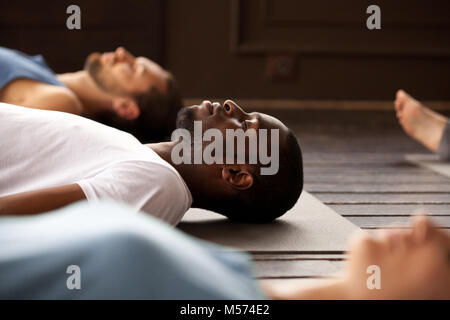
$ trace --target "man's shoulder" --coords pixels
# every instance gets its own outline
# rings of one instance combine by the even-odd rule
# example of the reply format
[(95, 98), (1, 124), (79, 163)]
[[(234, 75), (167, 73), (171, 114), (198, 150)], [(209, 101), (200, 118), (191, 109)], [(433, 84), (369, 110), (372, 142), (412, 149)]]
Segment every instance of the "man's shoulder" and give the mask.
[(139, 167), (148, 169), (142, 171), (147, 171), (148, 173), (157, 177), (160, 179), (159, 182), (163, 185), (183, 185), (184, 181), (179, 174), (176, 169), (158, 159), (153, 158), (147, 160), (139, 158), (135, 160), (130, 160), (133, 162)]
[(81, 102), (74, 92), (72, 92), (69, 88), (38, 82), (34, 84), (33, 93), (27, 97), (25, 102), (25, 106), (42, 109), (46, 109), (50, 110), (61, 111), (79, 115), (82, 111), (82, 106)]
[(138, 166), (144, 166), (149, 170), (142, 170), (142, 172), (148, 171), (148, 177), (155, 181), (157, 186), (158, 192), (166, 194), (169, 197), (175, 197), (179, 195), (186, 197), (186, 200), (191, 201), (191, 197), (190, 192), (185, 182), (181, 176), (176, 169), (169, 164), (158, 160), (144, 161), (135, 161)]
[(168, 164), (167, 165), (157, 160), (155, 161), (151, 159), (147, 161), (143, 160), (128, 160), (117, 164), (116, 172), (112, 175), (127, 185), (124, 189), (130, 198), (138, 198), (142, 200), (140, 209), (164, 220), (172, 224), (177, 224), (192, 204), (192, 196), (187, 186), (182, 178), (176, 170)]

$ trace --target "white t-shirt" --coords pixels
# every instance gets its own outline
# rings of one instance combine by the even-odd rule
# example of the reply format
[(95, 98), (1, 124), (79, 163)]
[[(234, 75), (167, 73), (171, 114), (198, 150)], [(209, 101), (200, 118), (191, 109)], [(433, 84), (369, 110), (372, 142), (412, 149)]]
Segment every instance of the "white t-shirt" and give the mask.
[(176, 170), (148, 147), (142, 144), (134, 137), (127, 133), (79, 116), (61, 112), (32, 109), (8, 104), (0, 103), (0, 196), (40, 189), (76, 183), (81, 187), (88, 201), (96, 201), (102, 198), (109, 198), (127, 203), (137, 210), (142, 210), (175, 226), (179, 222), (192, 203), (192, 198), (190, 192), (182, 178)]

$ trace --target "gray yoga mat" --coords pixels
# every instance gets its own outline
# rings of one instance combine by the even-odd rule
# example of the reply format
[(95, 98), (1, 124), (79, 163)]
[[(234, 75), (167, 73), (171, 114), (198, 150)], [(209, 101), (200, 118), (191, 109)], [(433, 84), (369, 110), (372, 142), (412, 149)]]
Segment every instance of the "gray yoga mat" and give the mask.
[(349, 236), (359, 228), (332, 210), (310, 194), (304, 191), (296, 205), (282, 217), (271, 223), (258, 225), (235, 223), (213, 212), (200, 209), (190, 209), (178, 226), (182, 230), (196, 237), (249, 252), (305, 253), (310, 252), (320, 253), (321, 252), (338, 253), (346, 250)]
[(424, 167), (433, 171), (437, 173), (445, 176), (450, 178), (450, 162), (443, 162), (439, 160), (439, 155), (435, 154), (409, 154), (405, 156), (406, 160), (417, 165)]

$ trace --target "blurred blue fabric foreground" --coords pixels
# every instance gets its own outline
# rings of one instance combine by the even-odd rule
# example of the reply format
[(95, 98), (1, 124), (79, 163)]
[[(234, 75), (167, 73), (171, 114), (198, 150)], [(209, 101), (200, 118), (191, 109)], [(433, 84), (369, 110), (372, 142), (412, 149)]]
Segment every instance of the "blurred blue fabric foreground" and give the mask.
[[(40, 215), (25, 217), (0, 217), (0, 299), (263, 299), (264, 297), (252, 275), (250, 259), (247, 255), (193, 238), (143, 213), (134, 213), (124, 205), (108, 201), (94, 204), (80, 202), (64, 208)], [(72, 265), (79, 266), (80, 289), (69, 289), (68, 280), (73, 274), (66, 269)]]

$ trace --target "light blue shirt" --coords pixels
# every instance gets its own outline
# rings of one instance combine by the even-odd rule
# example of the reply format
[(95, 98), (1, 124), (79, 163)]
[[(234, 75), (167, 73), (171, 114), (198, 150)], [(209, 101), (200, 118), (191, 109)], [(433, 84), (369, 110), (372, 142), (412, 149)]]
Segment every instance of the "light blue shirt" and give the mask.
[(57, 78), (54, 72), (50, 69), (41, 55), (30, 56), (18, 51), (2, 47), (0, 47), (0, 90), (12, 81), (20, 78), (29, 79), (57, 86), (64, 86)]
[[(84, 201), (46, 214), (28, 217), (0, 217), (0, 299), (263, 299), (264, 297), (253, 276), (250, 260), (247, 255), (233, 250), (196, 239), (144, 213), (135, 213), (125, 205), (112, 202), (105, 202), (90, 204)], [(79, 268), (79, 288), (70, 289), (68, 284), (75, 273), (67, 272), (69, 265)]]

